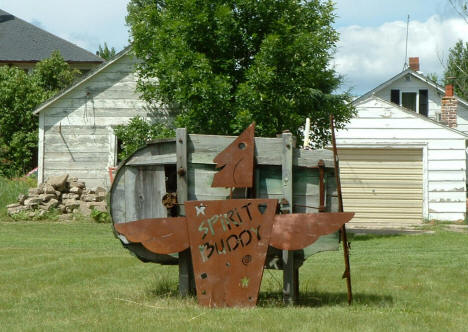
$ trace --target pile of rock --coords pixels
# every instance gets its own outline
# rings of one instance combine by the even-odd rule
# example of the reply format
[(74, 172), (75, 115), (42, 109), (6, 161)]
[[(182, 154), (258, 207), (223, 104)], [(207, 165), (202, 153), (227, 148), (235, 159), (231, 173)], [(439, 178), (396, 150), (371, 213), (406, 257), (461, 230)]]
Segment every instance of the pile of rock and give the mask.
[(86, 188), (85, 183), (80, 181), (75, 177), (70, 177), (67, 175), (51, 177), (44, 183), (35, 188), (30, 188), (26, 195), (19, 195), (18, 202), (7, 206), (8, 214), (13, 215), (23, 211), (29, 211), (29, 217), (40, 216), (53, 209), (57, 209), (62, 214), (80, 213), (88, 217), (93, 209), (104, 212), (107, 211), (106, 195), (107, 193), (105, 189), (101, 187), (94, 189)]

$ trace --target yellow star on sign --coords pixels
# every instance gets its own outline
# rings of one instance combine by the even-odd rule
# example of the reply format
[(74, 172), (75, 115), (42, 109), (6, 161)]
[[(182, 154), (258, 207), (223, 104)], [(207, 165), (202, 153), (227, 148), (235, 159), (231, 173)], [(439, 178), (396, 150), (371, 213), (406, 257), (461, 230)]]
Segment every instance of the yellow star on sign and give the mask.
[(240, 282), (240, 286), (243, 288), (247, 288), (249, 284), (249, 278), (245, 277), (243, 277)]

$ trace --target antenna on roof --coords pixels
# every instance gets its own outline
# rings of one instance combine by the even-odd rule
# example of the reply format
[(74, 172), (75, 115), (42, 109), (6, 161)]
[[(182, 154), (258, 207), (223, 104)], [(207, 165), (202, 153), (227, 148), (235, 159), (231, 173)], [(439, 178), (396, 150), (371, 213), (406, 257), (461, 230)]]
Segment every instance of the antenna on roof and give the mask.
[(408, 13), (407, 21), (406, 38), (405, 56), (405, 60), (404, 64), (403, 69), (404, 70), (408, 68), (408, 42), (409, 28), (410, 16)]

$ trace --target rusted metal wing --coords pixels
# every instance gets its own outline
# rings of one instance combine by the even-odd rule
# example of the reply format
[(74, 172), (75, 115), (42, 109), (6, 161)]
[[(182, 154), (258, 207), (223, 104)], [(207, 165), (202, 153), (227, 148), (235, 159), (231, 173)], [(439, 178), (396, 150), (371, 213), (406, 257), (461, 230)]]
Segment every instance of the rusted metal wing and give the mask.
[(271, 199), (235, 199), (231, 200), (209, 201), (189, 201), (185, 203), (188, 231), (196, 284), (198, 302), (202, 305), (211, 307), (240, 306), (255, 306), (257, 300), (275, 213), (277, 205), (277, 200)]
[(254, 151), (255, 138), (254, 140), (255, 123), (253, 123), (236, 138), (230, 145), (217, 155), (213, 161), (216, 163), (216, 168), (222, 168), (213, 178), (212, 187), (245, 188), (251, 188), (253, 185)]
[(275, 215), (274, 220), (273, 228), (270, 241), (270, 245), (276, 248), (284, 250), (297, 250), (305, 248), (315, 242), (320, 236), (332, 233), (338, 230), (347, 222), (353, 218), (354, 213), (349, 212), (345, 213), (321, 213), (299, 214), (281, 214)]
[(168, 254), (180, 252), (188, 248), (189, 246), (189, 240), (187, 232), (186, 221), (186, 217), (173, 217), (171, 218), (163, 218), (145, 219), (124, 223), (118, 223), (114, 225), (115, 230), (120, 234), (125, 236), (128, 241), (136, 243), (141, 243), (145, 248), (154, 253), (161, 254)]

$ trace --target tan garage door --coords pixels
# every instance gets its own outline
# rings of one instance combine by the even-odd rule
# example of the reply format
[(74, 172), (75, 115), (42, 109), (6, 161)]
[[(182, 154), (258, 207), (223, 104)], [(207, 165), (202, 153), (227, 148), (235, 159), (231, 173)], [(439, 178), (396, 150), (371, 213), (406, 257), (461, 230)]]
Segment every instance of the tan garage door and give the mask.
[(418, 223), (422, 222), (423, 193), (422, 149), (340, 149), (338, 153), (340, 161), (340, 169), (344, 206), (345, 211), (353, 211), (357, 213), (352, 222), (359, 223)]

